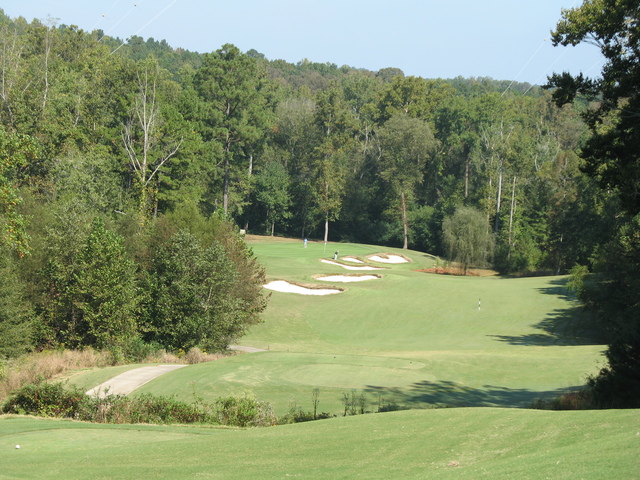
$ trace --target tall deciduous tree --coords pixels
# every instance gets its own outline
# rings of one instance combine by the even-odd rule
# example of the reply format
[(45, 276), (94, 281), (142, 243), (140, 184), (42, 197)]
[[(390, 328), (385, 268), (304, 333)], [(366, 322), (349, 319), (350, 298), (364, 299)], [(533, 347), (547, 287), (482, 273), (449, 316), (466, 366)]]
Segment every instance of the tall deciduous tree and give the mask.
[(249, 299), (244, 297), (241, 283), (251, 279), (245, 277), (229, 250), (216, 240), (206, 247), (190, 232), (181, 229), (162, 247), (154, 263), (150, 338), (172, 349), (187, 349), (195, 345), (214, 350), (223, 350), (233, 341), (243, 334), (248, 326), (256, 322), (256, 304), (261, 310), (265, 305), (255, 298)]
[(130, 118), (123, 127), (122, 138), (123, 144), (128, 156), (130, 167), (133, 172), (138, 189), (141, 213), (143, 218), (149, 215), (156, 205), (157, 199), (153, 197), (160, 169), (179, 151), (182, 140), (174, 138), (170, 131), (164, 128), (161, 108), (160, 85), (162, 81), (162, 72), (157, 62), (151, 61), (137, 72), (137, 83), (138, 91), (135, 95)]
[(472, 265), (484, 266), (492, 256), (494, 245), (494, 238), (490, 231), (489, 225), (485, 216), (479, 211), (471, 207), (459, 207), (453, 215), (445, 219), (443, 223), (443, 239), (450, 259), (462, 265), (463, 275), (467, 273), (468, 268)]
[(289, 189), (290, 185), (290, 179), (286, 168), (278, 160), (270, 160), (260, 169), (256, 176), (256, 190), (255, 195), (258, 202), (263, 205), (265, 210), (270, 232), (273, 237), (276, 223), (290, 217), (289, 208), (291, 204), (291, 197)]
[(353, 133), (355, 125), (352, 116), (349, 112), (342, 93), (337, 84), (318, 95), (316, 111), (316, 124), (320, 131), (319, 144), (316, 148), (315, 155), (315, 177), (318, 206), (324, 221), (324, 242), (328, 242), (329, 222), (339, 218), (344, 192), (347, 158), (353, 147)]
[(423, 182), (425, 165), (433, 153), (437, 144), (430, 127), (425, 121), (402, 114), (392, 116), (378, 131), (381, 160), (380, 175), (390, 186), (399, 202), (403, 228), (403, 248), (407, 250), (409, 241), (409, 226), (408, 203), (413, 199), (416, 187)]
[(559, 104), (570, 102), (581, 94), (597, 101), (596, 107), (588, 110), (582, 115), (592, 134), (581, 151), (586, 164), (582, 169), (598, 180), (602, 186), (617, 193), (628, 216), (620, 218), (622, 224), (605, 251), (608, 257), (602, 259), (594, 277), (592, 287), (585, 289), (582, 299), (599, 313), (604, 322), (613, 327), (613, 337), (606, 351), (608, 365), (589, 381), (597, 401), (602, 407), (640, 407), (640, 314), (638, 272), (640, 268), (640, 164), (638, 157), (640, 142), (640, 6), (639, 0), (585, 0), (580, 7), (564, 11), (552, 37), (554, 45), (576, 45), (583, 42), (597, 45), (604, 57), (605, 63), (599, 79), (587, 79), (581, 74), (575, 77), (567, 73), (553, 75), (549, 80), (548, 88), (555, 88), (554, 97)]
[(68, 208), (62, 210), (55, 225), (49, 226), (49, 258), (43, 272), (44, 290), (41, 295), (41, 325), (39, 329), (40, 342), (61, 344), (71, 348), (90, 346), (101, 348), (125, 343), (137, 334), (136, 309), (138, 302), (134, 263), (127, 258), (122, 237), (106, 228), (101, 218), (94, 220), (87, 234), (87, 226), (82, 217), (87, 213), (80, 207), (71, 203)]
[(78, 260), (78, 271), (74, 273), (77, 280), (77, 296), (74, 300), (82, 316), (83, 329), (86, 329), (82, 344), (104, 348), (115, 345), (121, 345), (137, 335), (137, 308), (139, 297), (135, 276), (135, 265), (127, 256), (124, 246), (124, 239), (118, 234), (107, 229), (102, 219), (96, 218), (93, 223), (92, 229), (87, 238), (85, 247), (81, 250)]
[(26, 228), (26, 219), (18, 212), (17, 207), (22, 200), (17, 192), (18, 175), (20, 171), (28, 168), (30, 163), (38, 157), (38, 146), (36, 140), (28, 136), (15, 133), (11, 134), (7, 133), (4, 128), (0, 126), (0, 246), (6, 246), (17, 252), (21, 256), (27, 254), (29, 250)]

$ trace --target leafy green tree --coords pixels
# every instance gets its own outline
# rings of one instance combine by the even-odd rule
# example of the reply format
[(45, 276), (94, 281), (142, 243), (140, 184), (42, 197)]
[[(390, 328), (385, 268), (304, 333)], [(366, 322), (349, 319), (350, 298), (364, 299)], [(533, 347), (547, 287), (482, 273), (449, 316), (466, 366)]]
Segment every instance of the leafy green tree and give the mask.
[(103, 348), (124, 343), (137, 335), (137, 310), (139, 295), (135, 275), (135, 265), (127, 256), (123, 243), (123, 238), (116, 233), (107, 229), (101, 219), (97, 218), (93, 223), (92, 229), (87, 238), (85, 247), (81, 250), (78, 261), (79, 270), (76, 275), (77, 281), (77, 297), (75, 302), (82, 315), (82, 322), (86, 324), (86, 333), (82, 344)]
[(215, 241), (204, 247), (193, 234), (181, 229), (161, 249), (154, 262), (152, 273), (153, 288), (152, 293), (150, 338), (171, 349), (187, 349), (197, 346), (213, 350), (223, 350), (234, 340), (243, 334), (248, 326), (256, 321), (256, 309), (236, 290), (243, 277), (223, 245)]
[(443, 239), (444, 245), (447, 250), (449, 259), (460, 264), (464, 275), (466, 275), (468, 268), (473, 265), (481, 266), (486, 265), (493, 253), (494, 239), (485, 215), (477, 209), (470, 207), (459, 207), (452, 216), (446, 218), (443, 223)]
[(32, 347), (32, 318), (33, 312), (25, 297), (25, 285), (18, 276), (19, 265), (8, 255), (0, 255), (0, 359), (7, 357), (16, 357), (29, 351)]
[(397, 75), (381, 92), (378, 104), (379, 114), (378, 119), (380, 123), (384, 123), (393, 116), (399, 114), (406, 114), (412, 117), (427, 120), (433, 120), (433, 115), (438, 105), (445, 99), (453, 95), (454, 89), (446, 83), (440, 80), (426, 80), (420, 77), (405, 77)]
[(638, 39), (640, 35), (640, 25), (638, 21), (638, 2), (634, 0), (585, 0), (580, 7), (563, 11), (563, 15), (552, 36), (553, 45), (575, 45), (585, 42), (598, 46), (605, 60), (600, 79), (586, 78), (581, 74), (574, 77), (567, 73), (552, 75), (546, 88), (554, 88), (553, 96), (560, 105), (574, 100), (577, 95), (583, 95), (590, 99), (598, 100), (596, 107), (585, 112), (583, 117), (592, 133), (582, 150), (582, 155), (586, 162), (583, 170), (598, 179), (603, 188), (614, 188), (619, 192), (624, 208), (631, 214), (640, 213), (640, 165), (637, 161), (637, 140), (640, 136), (640, 123), (635, 115), (640, 109), (640, 94), (636, 88), (640, 78), (640, 55), (638, 51)]
[(409, 241), (409, 209), (408, 204), (414, 196), (417, 185), (423, 182), (426, 163), (433, 153), (437, 144), (431, 129), (427, 123), (422, 120), (410, 117), (405, 114), (400, 114), (392, 116), (378, 131), (381, 155), (380, 176), (389, 184), (395, 195), (399, 199), (403, 230), (403, 248), (407, 250)]
[(296, 96), (286, 98), (280, 102), (276, 108), (276, 124), (271, 136), (273, 147), (282, 157), (284, 165), (287, 169), (291, 180), (291, 191), (292, 202), (297, 206), (292, 212), (293, 221), (301, 228), (296, 234), (305, 237), (316, 222), (317, 212), (317, 197), (314, 185), (314, 149), (318, 142), (319, 130), (315, 122), (316, 102), (309, 97), (311, 92), (299, 92)]
[(262, 167), (256, 176), (256, 199), (265, 209), (271, 235), (274, 235), (276, 221), (277, 222), (284, 220), (290, 217), (289, 208), (291, 204), (290, 187), (290, 179), (286, 168), (278, 160), (271, 160)]
[(315, 159), (314, 177), (317, 195), (318, 209), (322, 214), (324, 222), (324, 242), (328, 242), (329, 222), (339, 218), (343, 200), (347, 161), (347, 157), (352, 151), (354, 144), (352, 135), (355, 125), (353, 117), (349, 112), (341, 90), (338, 85), (332, 85), (332, 87), (318, 95), (315, 118), (316, 124), (320, 131), (319, 144), (314, 151)]
[(4, 128), (0, 126), (0, 246), (6, 246), (17, 252), (21, 257), (29, 252), (28, 239), (26, 231), (26, 218), (18, 212), (17, 208), (21, 201), (17, 188), (20, 172), (27, 169), (30, 163), (38, 157), (38, 146), (36, 140), (28, 136), (15, 133), (7, 133)]
[(605, 323), (612, 327), (612, 339), (606, 351), (608, 365), (589, 381), (598, 404), (604, 407), (640, 407), (640, 310), (638, 302), (638, 272), (640, 264), (640, 165), (637, 152), (640, 141), (640, 95), (637, 86), (640, 81), (640, 53), (637, 45), (640, 34), (640, 3), (636, 0), (585, 0), (579, 7), (563, 11), (562, 17), (552, 35), (554, 45), (576, 45), (584, 42), (598, 45), (605, 60), (600, 79), (585, 78), (582, 74), (574, 77), (568, 73), (554, 74), (549, 80), (548, 88), (554, 88), (553, 96), (560, 105), (573, 101), (580, 95), (597, 101), (594, 107), (586, 110), (583, 117), (592, 134), (582, 149), (582, 155), (585, 160), (584, 171), (598, 180), (601, 186), (618, 194), (625, 216), (619, 215), (620, 226), (595, 265), (592, 288), (584, 288), (582, 298), (585, 303), (597, 312)]
[(49, 228), (50, 245), (47, 264), (42, 273), (44, 284), (39, 307), (42, 312), (39, 329), (39, 342), (58, 344), (73, 348), (92, 346), (101, 348), (124, 343), (137, 334), (137, 308), (139, 297), (133, 262), (127, 258), (122, 237), (106, 228), (102, 220), (98, 218), (89, 225), (81, 220), (86, 213), (71, 204), (68, 210), (61, 210), (60, 223)]

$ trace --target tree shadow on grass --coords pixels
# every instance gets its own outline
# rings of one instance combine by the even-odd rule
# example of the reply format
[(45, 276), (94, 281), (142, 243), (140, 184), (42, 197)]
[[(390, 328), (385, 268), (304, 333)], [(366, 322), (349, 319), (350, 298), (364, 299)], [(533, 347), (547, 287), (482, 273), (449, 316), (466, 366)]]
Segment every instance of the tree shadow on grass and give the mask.
[(373, 396), (373, 400), (382, 406), (394, 404), (414, 408), (426, 408), (435, 406), (447, 407), (529, 407), (535, 400), (553, 398), (565, 393), (569, 388), (546, 391), (536, 391), (525, 389), (510, 389), (498, 386), (487, 385), (480, 389), (469, 387), (449, 381), (423, 381), (415, 383), (406, 389), (394, 387), (368, 386), (365, 390), (367, 394)]
[(604, 328), (594, 315), (587, 311), (581, 306), (577, 304), (575, 297), (566, 288), (567, 278), (553, 279), (550, 286), (538, 289), (540, 293), (563, 298), (572, 304), (566, 308), (553, 310), (543, 320), (532, 326), (542, 332), (517, 336), (497, 335), (488, 335), (499, 341), (508, 343), (512, 345), (524, 346), (603, 345), (607, 343), (607, 336)]

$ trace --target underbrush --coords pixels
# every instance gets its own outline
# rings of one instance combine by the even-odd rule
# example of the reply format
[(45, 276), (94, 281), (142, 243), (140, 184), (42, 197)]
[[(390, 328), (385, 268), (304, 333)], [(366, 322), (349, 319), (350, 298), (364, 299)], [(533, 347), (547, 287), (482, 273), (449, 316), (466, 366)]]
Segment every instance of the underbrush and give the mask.
[[(411, 407), (393, 402), (390, 403), (384, 402), (381, 395), (378, 396), (377, 406), (377, 410), (369, 410), (365, 408), (368, 403), (366, 393), (352, 389), (351, 391), (342, 393), (342, 399), (343, 407), (342, 416), (348, 416), (389, 412), (404, 410), (410, 410)], [(311, 403), (312, 409), (307, 411), (300, 407), (294, 399), (290, 400), (288, 412), (278, 420), (280, 424), (297, 423), (326, 419), (338, 416), (337, 415), (325, 412), (319, 411), (320, 395), (320, 389), (316, 388), (312, 390)]]
[(248, 394), (242, 396), (220, 398), (211, 404), (200, 402), (191, 404), (171, 398), (147, 394), (129, 397), (120, 395), (89, 396), (76, 387), (67, 387), (62, 383), (48, 383), (44, 379), (24, 386), (14, 393), (2, 406), (1, 413), (64, 418), (97, 423), (126, 424), (205, 424), (244, 427), (259, 427), (276, 425), (277, 421), (270, 404), (260, 401)]
[[(146, 394), (133, 396), (113, 395), (107, 391), (90, 396), (77, 387), (59, 382), (51, 383), (41, 376), (35, 382), (27, 384), (16, 390), (0, 407), (0, 413), (64, 418), (97, 423), (125, 424), (204, 424), (240, 427), (262, 427), (327, 419), (338, 415), (318, 411), (320, 390), (316, 388), (312, 392), (312, 410), (306, 411), (291, 400), (288, 413), (278, 419), (270, 403), (257, 400), (253, 394), (247, 393), (240, 396), (221, 397), (212, 402), (206, 402), (198, 396), (193, 385), (193, 403), (176, 400), (176, 398)], [(368, 414), (374, 412), (365, 409), (366, 394), (353, 391), (343, 393), (344, 416)], [(377, 413), (411, 409), (407, 406), (383, 403), (379, 397)]]
[(186, 352), (180, 352), (172, 354), (157, 346), (134, 341), (125, 348), (113, 348), (108, 350), (98, 351), (91, 348), (80, 350), (49, 350), (28, 354), (14, 359), (4, 360), (0, 359), (0, 401), (4, 400), (14, 391), (28, 384), (35, 383), (38, 379), (51, 380), (72, 370), (76, 369), (113, 366), (135, 363), (194, 364), (217, 360), (225, 356), (221, 354), (213, 354), (204, 352), (197, 348), (193, 348)]
[(596, 409), (592, 393), (588, 388), (576, 391), (568, 392), (551, 399), (540, 399), (536, 400), (531, 404), (531, 408), (543, 410), (555, 410), (559, 411), (572, 410), (587, 410)]

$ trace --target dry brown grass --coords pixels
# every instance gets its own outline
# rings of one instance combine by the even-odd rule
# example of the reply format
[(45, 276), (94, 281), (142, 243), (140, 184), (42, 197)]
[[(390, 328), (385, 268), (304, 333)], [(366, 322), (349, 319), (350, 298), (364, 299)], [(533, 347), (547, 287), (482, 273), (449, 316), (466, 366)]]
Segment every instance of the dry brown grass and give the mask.
[(220, 354), (216, 354), (206, 353), (196, 347), (192, 347), (183, 357), (184, 362), (191, 364), (195, 364), (213, 361), (223, 358), (226, 355)]
[[(0, 362), (0, 402), (5, 399), (14, 391), (29, 383), (33, 383), (41, 379), (49, 380), (63, 375), (71, 370), (86, 368), (111, 366), (116, 364), (112, 353), (107, 351), (98, 351), (89, 348), (82, 350), (58, 350), (37, 352), (4, 362)], [(193, 348), (181, 356), (168, 353), (164, 351), (159, 351), (146, 359), (141, 363), (191, 364), (207, 362), (217, 360), (226, 356), (222, 354), (203, 353), (200, 349)]]
[(72, 369), (94, 367), (103, 367), (113, 364), (113, 355), (107, 351), (101, 352), (90, 349), (86, 349), (81, 351), (67, 350), (44, 351), (30, 354), (0, 364), (0, 400), (5, 399), (13, 391), (27, 384), (32, 383), (40, 379), (52, 379)]

